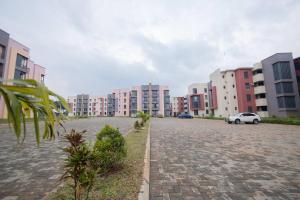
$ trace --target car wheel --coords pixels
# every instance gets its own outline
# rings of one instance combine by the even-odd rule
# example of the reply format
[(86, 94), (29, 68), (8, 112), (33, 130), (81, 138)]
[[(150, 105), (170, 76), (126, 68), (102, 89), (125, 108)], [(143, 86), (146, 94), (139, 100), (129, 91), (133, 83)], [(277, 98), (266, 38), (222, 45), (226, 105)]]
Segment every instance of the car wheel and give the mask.
[(258, 119), (254, 119), (253, 122), (253, 124), (258, 124), (259, 123)]
[(240, 124), (240, 119), (236, 119), (235, 122), (235, 124)]

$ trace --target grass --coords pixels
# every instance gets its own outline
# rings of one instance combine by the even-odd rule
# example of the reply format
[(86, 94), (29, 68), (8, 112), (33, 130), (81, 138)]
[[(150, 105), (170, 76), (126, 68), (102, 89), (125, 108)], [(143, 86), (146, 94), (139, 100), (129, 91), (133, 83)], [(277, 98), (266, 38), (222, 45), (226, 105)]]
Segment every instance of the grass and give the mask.
[[(94, 187), (90, 194), (90, 199), (113, 200), (132, 200), (137, 199), (140, 188), (142, 182), (145, 150), (146, 142), (148, 133), (149, 123), (146, 123), (145, 128), (138, 131), (133, 130), (125, 137), (127, 149), (127, 156), (121, 169), (106, 176), (102, 177), (97, 177), (97, 179)], [(56, 192), (49, 195), (48, 200), (61, 200), (72, 199), (72, 190), (68, 184), (66, 184), (62, 187)]]
[(300, 117), (288, 117), (290, 118), (284, 117), (264, 117), (266, 118), (262, 118), (262, 123), (280, 124), (295, 125), (300, 125)]

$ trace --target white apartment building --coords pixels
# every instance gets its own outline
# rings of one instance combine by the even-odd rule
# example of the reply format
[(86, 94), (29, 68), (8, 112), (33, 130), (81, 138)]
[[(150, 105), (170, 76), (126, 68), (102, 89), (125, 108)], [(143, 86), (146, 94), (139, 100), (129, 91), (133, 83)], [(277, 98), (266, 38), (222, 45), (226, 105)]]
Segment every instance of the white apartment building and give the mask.
[(209, 115), (209, 102), (208, 87), (208, 83), (195, 83), (188, 86), (188, 100), (189, 102), (188, 111), (191, 115), (196, 116), (205, 116)]
[(222, 71), (218, 68), (216, 71), (211, 74), (210, 75), (210, 81), (211, 87), (216, 87), (216, 91), (217, 91), (216, 95), (217, 99), (217, 108), (216, 108), (211, 111), (214, 116), (219, 117), (227, 117), (232, 114), (238, 113), (238, 107), (237, 94), (236, 87), (235, 70), (228, 70)]

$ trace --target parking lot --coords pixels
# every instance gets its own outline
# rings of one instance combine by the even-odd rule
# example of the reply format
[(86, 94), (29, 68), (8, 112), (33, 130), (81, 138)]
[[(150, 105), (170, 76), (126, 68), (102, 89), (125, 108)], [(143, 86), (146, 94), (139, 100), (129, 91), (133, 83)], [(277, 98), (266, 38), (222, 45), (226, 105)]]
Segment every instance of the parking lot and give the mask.
[(255, 125), (251, 124), (231, 125), (219, 120), (189, 119), (153, 119), (151, 125), (151, 151), (150, 174), (150, 191), (151, 199), (195, 199), (199, 200), (204, 199), (231, 199), (235, 200), (250, 199), (300, 199), (300, 126), (265, 124), (261, 124)]

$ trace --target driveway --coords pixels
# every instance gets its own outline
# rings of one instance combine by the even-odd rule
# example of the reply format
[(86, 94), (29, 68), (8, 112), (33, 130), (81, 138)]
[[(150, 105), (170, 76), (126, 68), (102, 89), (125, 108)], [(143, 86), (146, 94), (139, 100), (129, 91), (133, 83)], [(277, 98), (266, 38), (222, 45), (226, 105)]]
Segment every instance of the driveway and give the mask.
[[(35, 141), (32, 124), (29, 124), (27, 137), (23, 145), (18, 146), (15, 137), (7, 125), (0, 124), (0, 199), (11, 200), (17, 199), (40, 200), (60, 183), (59, 180), (61, 176), (63, 163), (65, 156), (61, 149), (66, 145), (64, 140), (60, 137), (53, 141), (48, 141), (42, 140), (40, 147), (38, 148)], [(69, 130), (72, 128), (79, 131), (86, 129), (88, 131), (85, 135), (87, 141), (92, 141), (96, 139), (96, 134), (105, 124), (109, 124), (117, 128), (119, 128), (122, 134), (126, 134), (133, 125), (135, 119), (127, 118), (115, 118), (97, 118), (74, 120), (66, 122), (65, 127)]]
[(231, 125), (227, 124), (223, 121), (215, 120), (193, 119), (194, 120), (169, 119), (153, 119), (151, 126), (151, 150), (150, 173), (150, 196), (152, 200), (161, 199), (167, 200), (180, 199), (216, 199), (237, 200), (250, 199), (254, 200), (277, 199), (300, 199), (300, 126), (266, 124), (252, 125), (248, 124), (238, 125)]

